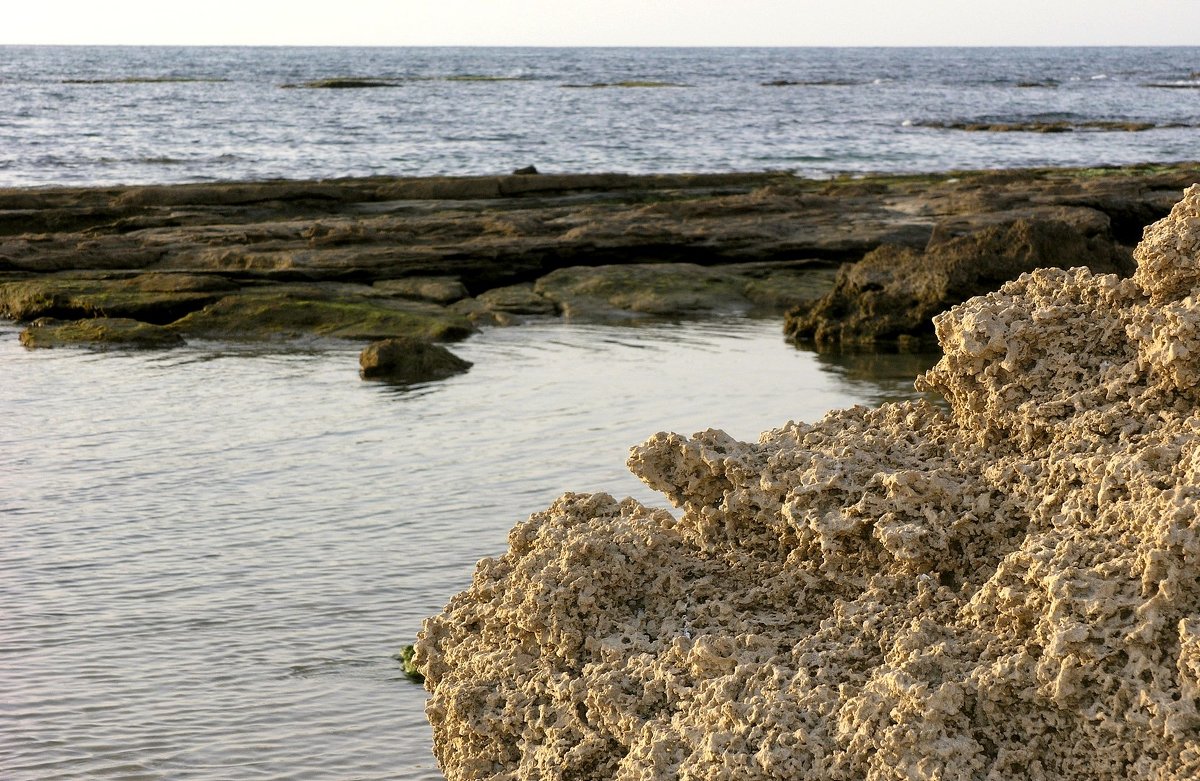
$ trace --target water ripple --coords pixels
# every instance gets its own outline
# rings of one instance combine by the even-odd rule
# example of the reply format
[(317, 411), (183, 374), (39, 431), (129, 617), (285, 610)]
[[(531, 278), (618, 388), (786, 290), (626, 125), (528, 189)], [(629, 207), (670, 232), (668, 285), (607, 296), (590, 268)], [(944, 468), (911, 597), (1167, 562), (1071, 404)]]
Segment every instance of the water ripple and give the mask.
[(777, 322), (738, 321), (631, 328), (548, 325), (490, 330), (452, 349), (476, 365), (467, 374), (411, 392), (357, 380), (354, 346), (282, 354), (205, 344), (164, 355), (97, 355), (79, 351), (25, 351), (11, 326), (0, 323), (0, 531), (0, 692), (0, 777), (17, 781), (57, 779), (437, 779), (421, 689), (405, 681), (391, 655), (468, 580), (476, 559), (503, 551), (508, 528), (567, 490), (603, 490), (665, 504), (623, 469), (628, 448), (661, 428), (689, 432), (712, 424), (744, 439), (792, 418), (816, 419), (829, 407), (911, 393), (910, 365), (832, 363), (783, 344)]

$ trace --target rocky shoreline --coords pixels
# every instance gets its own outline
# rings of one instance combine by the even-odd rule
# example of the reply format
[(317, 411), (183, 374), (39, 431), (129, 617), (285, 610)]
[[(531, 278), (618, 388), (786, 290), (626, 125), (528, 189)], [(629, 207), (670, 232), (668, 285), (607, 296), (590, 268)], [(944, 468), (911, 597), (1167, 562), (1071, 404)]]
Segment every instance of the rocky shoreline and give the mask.
[(940, 314), (934, 322), (944, 356), (916, 385), (943, 397), (944, 406), (919, 400), (834, 411), (812, 423), (790, 422), (747, 443), (712, 428), (689, 437), (663, 431), (631, 451), (630, 471), (670, 500), (677, 514), (600, 494), (567, 494), (511, 529), (505, 554), (481, 560), (469, 584), (422, 627), (411, 663), (424, 677), (438, 763), (448, 779), (568, 778), (591, 781), (685, 778), (838, 781), (929, 779), (1178, 780), (1200, 778), (1200, 193), (1199, 184), (1136, 246), (1136, 271), (1128, 278), (1081, 269), (1039, 269)]
[[(147, 186), (0, 190), (0, 315), (27, 325), (21, 339), (30, 347), (66, 344), (169, 347), (191, 339), (253, 340), (329, 337), (366, 341), (398, 337), (447, 342), (466, 337), (482, 324), (512, 324), (531, 317), (610, 321), (793, 311), (787, 323), (790, 338), (826, 346), (846, 343), (888, 345), (932, 336), (928, 315), (1002, 281), (1046, 262), (1045, 252), (1029, 252), (999, 276), (988, 266), (988, 247), (955, 256), (976, 282), (964, 283), (933, 247), (988, 242), (968, 237), (1021, 224), (1091, 248), (1100, 270), (1130, 271), (1129, 251), (1146, 225), (1165, 215), (1183, 187), (1200, 178), (1200, 163), (1114, 168), (960, 172), (926, 175), (806, 180), (782, 173), (631, 176), (616, 174), (354, 179)], [(903, 283), (921, 289), (898, 294), (871, 273), (852, 279), (837, 267), (867, 259), (883, 269), (905, 267)], [(879, 307), (917, 309), (914, 323), (880, 326)], [(928, 296), (926, 266), (952, 281)]]

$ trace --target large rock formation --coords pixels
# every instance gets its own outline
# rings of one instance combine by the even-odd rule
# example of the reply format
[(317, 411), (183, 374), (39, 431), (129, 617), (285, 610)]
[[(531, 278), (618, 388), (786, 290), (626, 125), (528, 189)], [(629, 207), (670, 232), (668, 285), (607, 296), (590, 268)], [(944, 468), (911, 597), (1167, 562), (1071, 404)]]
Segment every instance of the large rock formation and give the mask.
[(1200, 774), (1200, 262), (1200, 187), (1192, 187), (1167, 219), (1146, 232), (1131, 280), (1078, 268), (1037, 270), (938, 316), (935, 328), (945, 356), (917, 385), (943, 395), (947, 409), (922, 401), (832, 412), (817, 423), (790, 423), (746, 444), (711, 429), (691, 437), (659, 433), (632, 452), (630, 468), (681, 510), (680, 517), (603, 495), (567, 495), (512, 530), (506, 555), (481, 561), (471, 586), (422, 628), (415, 661), (427, 677), (436, 756), (450, 781), (462, 779), (955, 779), (1051, 779), (1058, 781), (1197, 778)]
[(633, 176), (560, 174), (222, 183), (160, 186), (0, 190), (0, 316), (14, 319), (120, 317), (166, 326), (186, 338), (250, 339), (295, 336), (461, 338), (477, 322), (513, 322), (528, 316), (668, 317), (754, 310), (782, 310), (828, 290), (828, 266), (857, 260), (884, 244), (914, 249), (1017, 218), (1056, 220), (1115, 244), (1134, 244), (1146, 224), (1165, 215), (1179, 189), (1200, 177), (1200, 166), (1180, 164), (1091, 170), (1035, 170), (807, 180), (780, 173)]
[(922, 348), (934, 342), (933, 316), (971, 297), (993, 291), (1003, 283), (1038, 268), (1084, 266), (1098, 273), (1117, 273), (1125, 277), (1133, 271), (1133, 260), (1115, 246), (1105, 224), (1103, 231), (1089, 234), (1064, 221), (1017, 218), (1012, 223), (986, 226), (974, 232), (943, 239), (936, 234), (923, 253), (907, 246), (885, 245), (866, 255), (860, 262), (841, 266), (832, 290), (818, 301), (798, 306), (787, 313), (784, 332), (793, 342), (815, 343), (818, 348), (849, 346), (893, 346)]

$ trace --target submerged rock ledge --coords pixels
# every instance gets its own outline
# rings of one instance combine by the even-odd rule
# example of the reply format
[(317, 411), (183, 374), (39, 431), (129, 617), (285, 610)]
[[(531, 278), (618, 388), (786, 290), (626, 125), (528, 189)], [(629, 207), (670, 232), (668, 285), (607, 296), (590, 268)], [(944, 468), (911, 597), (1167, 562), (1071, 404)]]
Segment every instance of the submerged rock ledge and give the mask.
[(938, 316), (935, 327), (945, 355), (917, 384), (943, 395), (949, 407), (913, 402), (832, 412), (816, 424), (790, 423), (746, 444), (713, 429), (690, 437), (660, 433), (632, 452), (630, 469), (682, 510), (681, 517), (604, 495), (568, 494), (512, 530), (506, 555), (480, 562), (471, 587), (424, 624), (415, 661), (427, 678), (436, 755), (448, 779), (1054, 779), (1192, 779), (1200, 775), (1200, 187), (1192, 186), (1170, 216), (1147, 231), (1130, 280), (1077, 268), (1036, 270)]

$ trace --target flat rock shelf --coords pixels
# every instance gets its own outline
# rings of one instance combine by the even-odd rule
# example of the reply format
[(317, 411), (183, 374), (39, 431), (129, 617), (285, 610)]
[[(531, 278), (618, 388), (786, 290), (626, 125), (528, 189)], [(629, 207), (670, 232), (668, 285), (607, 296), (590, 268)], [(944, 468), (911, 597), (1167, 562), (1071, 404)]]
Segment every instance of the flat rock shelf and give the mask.
[[(980, 292), (957, 277), (995, 287), (1032, 259), (988, 265), (987, 241), (971, 237), (1021, 223), (1088, 246), (1097, 261), (1121, 269), (1145, 225), (1165, 215), (1183, 187), (1200, 177), (1196, 164), (1089, 169), (1045, 169), (811, 180), (771, 173), (670, 175), (568, 174), (406, 179), (388, 178), (121, 187), (0, 190), (0, 314), (25, 323), (45, 317), (67, 322), (100, 318), (141, 321), (186, 339), (264, 339), (328, 337), (365, 341), (402, 336), (438, 341), (462, 340), (482, 324), (507, 324), (552, 316), (580, 322), (782, 312), (793, 308), (825, 319), (805, 327), (818, 334), (845, 333), (846, 290), (868, 296), (874, 288), (855, 276), (829, 305), (816, 304), (831, 291), (839, 264), (859, 261), (873, 252), (904, 253), (910, 266), (937, 268), (949, 246), (960, 268), (933, 301)], [(869, 338), (896, 339), (895, 327), (928, 335), (929, 296), (905, 293), (915, 314)], [(101, 342), (118, 328), (77, 327), (31, 343)]]

